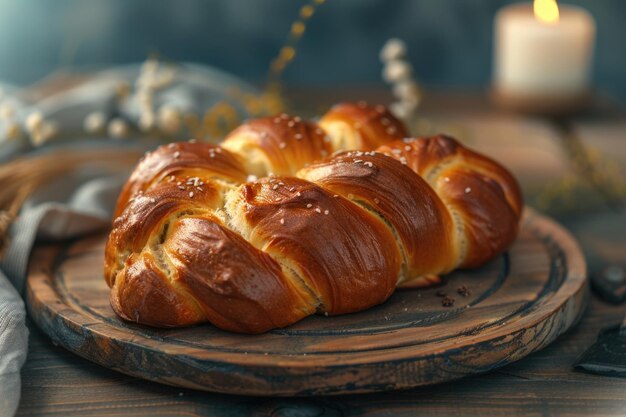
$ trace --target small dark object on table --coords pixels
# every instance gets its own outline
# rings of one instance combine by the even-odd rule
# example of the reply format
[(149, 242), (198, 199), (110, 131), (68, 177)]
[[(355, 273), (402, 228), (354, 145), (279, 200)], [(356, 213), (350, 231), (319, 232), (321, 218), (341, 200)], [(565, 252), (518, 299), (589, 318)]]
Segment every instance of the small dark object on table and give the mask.
[(450, 307), (454, 305), (455, 299), (448, 296), (445, 296), (442, 300), (442, 305), (445, 307)]
[(614, 304), (620, 304), (626, 300), (626, 270), (623, 266), (617, 265), (609, 265), (597, 273), (591, 275), (591, 281), (592, 287), (597, 294), (603, 299)]
[(462, 295), (464, 297), (468, 297), (470, 294), (471, 296), (471, 291), (467, 286), (463, 285), (457, 289), (458, 294)]
[(626, 377), (626, 317), (619, 325), (610, 327), (602, 330), (597, 340), (575, 363), (574, 367), (591, 373), (619, 377)]

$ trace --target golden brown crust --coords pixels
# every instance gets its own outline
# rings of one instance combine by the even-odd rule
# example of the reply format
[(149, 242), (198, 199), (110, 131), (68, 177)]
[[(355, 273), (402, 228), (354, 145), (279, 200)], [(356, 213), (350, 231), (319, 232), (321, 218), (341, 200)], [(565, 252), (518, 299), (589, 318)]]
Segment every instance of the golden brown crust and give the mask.
[(452, 218), (441, 200), (427, 183), (413, 171), (399, 162), (380, 153), (374, 152), (351, 151), (338, 154), (331, 159), (301, 170), (298, 175), (340, 195), (346, 196), (352, 201), (375, 213), (382, 220), (382, 224), (389, 223), (393, 231), (398, 237), (398, 245), (405, 258), (404, 279), (430, 274), (446, 273), (455, 267), (458, 256), (454, 240)]
[[(353, 312), (384, 302), (397, 286), (420, 286), (433, 282), (434, 277), (458, 267), (477, 266), (506, 249), (515, 237), (523, 203), (518, 184), (508, 171), (490, 159), (469, 150), (446, 136), (391, 141), (407, 134), (397, 120), (381, 123), (387, 112), (373, 107), (345, 104), (332, 109), (322, 120), (331, 142), (316, 125), (285, 116), (248, 122), (230, 135), (225, 149), (200, 143), (180, 143), (162, 147), (147, 155), (131, 176), (118, 201), (115, 220), (105, 250), (105, 278), (111, 289), (111, 305), (122, 319), (155, 326), (182, 326), (205, 322), (236, 332), (257, 333), (289, 325), (316, 311), (332, 314)], [(346, 127), (359, 146), (367, 147), (385, 143), (375, 152), (341, 152), (324, 159), (324, 154), (337, 150), (345, 138), (338, 137)], [(253, 173), (286, 173), (252, 181), (248, 176)], [(382, 126), (397, 126), (392, 135), (381, 130)]]
[(393, 116), (385, 106), (379, 105), (371, 106), (361, 100), (357, 103), (343, 103), (333, 106), (320, 120), (319, 125), (328, 132), (333, 142), (335, 150), (372, 150), (390, 141), (406, 138), (409, 135), (403, 123)]
[(222, 144), (222, 148), (249, 156), (243, 161), (248, 173), (258, 176), (265, 176), (271, 173), (278, 175), (292, 175), (300, 168), (329, 155), (334, 151), (325, 133), (317, 124), (303, 120), (299, 117), (294, 117), (284, 114), (275, 116), (251, 120), (241, 125), (227, 136)]
[(225, 181), (240, 183), (246, 180), (247, 174), (239, 159), (220, 147), (193, 141), (195, 142), (179, 142), (161, 146), (154, 151), (146, 154), (139, 163), (122, 190), (117, 202), (114, 218), (119, 216), (130, 199), (135, 195), (146, 190), (154, 184), (167, 180), (171, 177), (177, 177), (176, 182), (185, 177), (194, 177), (198, 176), (206, 180), (218, 177)]
[(473, 267), (478, 266), (507, 248), (516, 237), (523, 205), (520, 187), (516, 180), (506, 169), (496, 162), (464, 147), (452, 138), (444, 135), (432, 137), (395, 141), (379, 148), (379, 151), (404, 163), (428, 182), (451, 212), (461, 235), (462, 258), (456, 267)]
[(321, 301), (320, 310), (331, 315), (356, 311), (380, 303), (389, 297), (395, 287), (401, 264), (401, 257), (393, 236), (385, 225), (344, 198), (307, 181), (291, 177), (273, 177), (242, 185), (237, 194), (232, 196), (235, 200), (231, 210), (235, 216), (244, 218), (249, 230), (245, 233), (249, 240), (277, 259), (288, 260), (290, 266)]
[(207, 321), (207, 316), (197, 306), (193, 298), (184, 293), (179, 291), (172, 285), (164, 272), (160, 269), (151, 253), (145, 251), (129, 260), (126, 268), (121, 272), (123, 279), (116, 280), (111, 292), (111, 304), (115, 312), (126, 320), (153, 326), (166, 327), (184, 326)]
[(170, 258), (175, 271), (174, 279), (188, 289), (199, 302), (209, 321), (221, 328), (233, 331), (249, 333), (258, 333), (293, 323), (314, 312), (314, 304), (308, 298), (308, 294), (300, 290), (284, 277), (280, 265), (267, 254), (255, 248), (237, 234), (223, 226), (218, 219), (211, 216), (191, 216), (179, 219), (171, 226), (168, 238), (164, 245), (164, 251)]

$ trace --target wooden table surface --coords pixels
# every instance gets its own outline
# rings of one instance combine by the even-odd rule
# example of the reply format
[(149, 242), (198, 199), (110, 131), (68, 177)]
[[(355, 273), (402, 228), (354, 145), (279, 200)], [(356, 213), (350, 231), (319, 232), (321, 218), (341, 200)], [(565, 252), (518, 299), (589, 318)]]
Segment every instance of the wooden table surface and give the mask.
[[(241, 397), (179, 389), (145, 381), (112, 371), (76, 356), (57, 346), (31, 322), (29, 356), (22, 372), (22, 396), (17, 416), (54, 415), (89, 416), (127, 415), (272, 416), (353, 416), (426, 415), (447, 416), (470, 415), (500, 416), (591, 415), (626, 415), (626, 379), (586, 374), (573, 369), (572, 364), (595, 340), (601, 328), (620, 322), (626, 314), (626, 306), (609, 305), (595, 296), (580, 324), (547, 348), (520, 361), (485, 375), (467, 378), (456, 382), (400, 392), (316, 398), (263, 398)], [(539, 185), (547, 179), (565, 178), (573, 169), (566, 153), (562, 150), (558, 131), (543, 119), (507, 114), (492, 108), (482, 95), (470, 94), (458, 95), (432, 94), (427, 97), (424, 115), (425, 131), (434, 128), (450, 131), (472, 145), (500, 159), (517, 174), (530, 201), (544, 201), (536, 198), (541, 191)], [(586, 253), (591, 273), (610, 263), (626, 264), (626, 212), (622, 209), (609, 209), (602, 204), (588, 205), (590, 197), (580, 192), (578, 205), (551, 213), (575, 234)], [(600, 111), (574, 119), (573, 123), (583, 143), (610, 156), (626, 174), (626, 119), (621, 111), (603, 101)], [(339, 98), (350, 99), (358, 97), (381, 102), (388, 98), (378, 90), (293, 94), (294, 102), (315, 103), (314, 109), (323, 108)]]

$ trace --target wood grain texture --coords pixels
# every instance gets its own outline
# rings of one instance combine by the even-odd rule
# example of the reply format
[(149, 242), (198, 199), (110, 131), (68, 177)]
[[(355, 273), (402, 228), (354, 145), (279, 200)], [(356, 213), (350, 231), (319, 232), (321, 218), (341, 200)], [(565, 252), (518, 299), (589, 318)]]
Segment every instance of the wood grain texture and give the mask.
[(485, 374), (468, 377), (458, 381), (401, 391), (311, 398), (246, 397), (212, 393), (167, 386), (119, 373), (79, 357), (54, 343), (30, 321), (29, 358), (22, 372), (23, 384), (18, 417), (46, 416), (65, 416), (82, 417), (105, 416), (206, 416), (224, 417), (253, 416), (291, 417), (414, 416), (418, 415), (446, 417), (473, 415), (500, 417), (521, 416), (623, 416), (626, 409), (626, 379), (605, 377), (574, 371), (572, 364), (596, 338), (600, 328), (620, 322), (626, 312), (623, 306), (614, 306), (593, 298), (581, 322), (548, 347), (520, 361)]
[[(387, 303), (361, 313), (332, 317), (311, 317), (291, 327), (256, 336), (233, 334), (208, 326), (169, 330), (153, 329), (121, 322), (108, 306), (108, 291), (101, 276), (103, 236), (83, 240), (69, 246), (46, 247), (36, 251), (32, 258), (28, 283), (27, 298), (31, 317), (55, 342), (78, 354), (104, 366), (135, 376), (177, 386), (213, 391), (251, 395), (316, 395), (384, 391), (437, 383), (491, 370), (517, 360), (546, 346), (578, 320), (588, 297), (584, 261), (574, 240), (560, 227), (546, 218), (531, 212), (525, 218), (520, 236), (509, 252), (479, 270), (456, 272), (448, 276), (443, 288), (399, 291)], [(435, 293), (442, 290), (457, 299), (454, 308), (444, 308)], [(473, 294), (465, 298), (455, 293), (460, 285), (468, 286)]]

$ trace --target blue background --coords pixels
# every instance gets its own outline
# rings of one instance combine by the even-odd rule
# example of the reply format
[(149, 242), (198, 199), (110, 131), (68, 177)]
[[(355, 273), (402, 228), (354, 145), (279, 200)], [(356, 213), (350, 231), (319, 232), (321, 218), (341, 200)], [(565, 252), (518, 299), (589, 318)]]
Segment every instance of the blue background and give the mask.
[[(269, 63), (283, 43), (299, 9), (307, 1), (287, 0), (0, 0), (0, 80), (27, 85), (61, 67), (90, 67), (141, 61), (152, 51), (158, 51), (162, 56), (175, 61), (195, 61), (218, 67), (255, 82), (263, 81)], [(381, 65), (378, 58), (379, 49), (389, 37), (400, 37), (406, 41), (418, 77), (425, 85), (443, 88), (477, 89), (489, 85), (492, 69), (492, 28), (495, 11), (512, 1), (497, 0), (328, 0), (312, 19), (298, 49), (298, 55), (284, 76), (291, 85), (365, 84), (380, 83)], [(596, 87), (626, 101), (626, 0), (578, 0), (560, 2), (581, 5), (592, 13), (598, 24), (593, 76)]]

